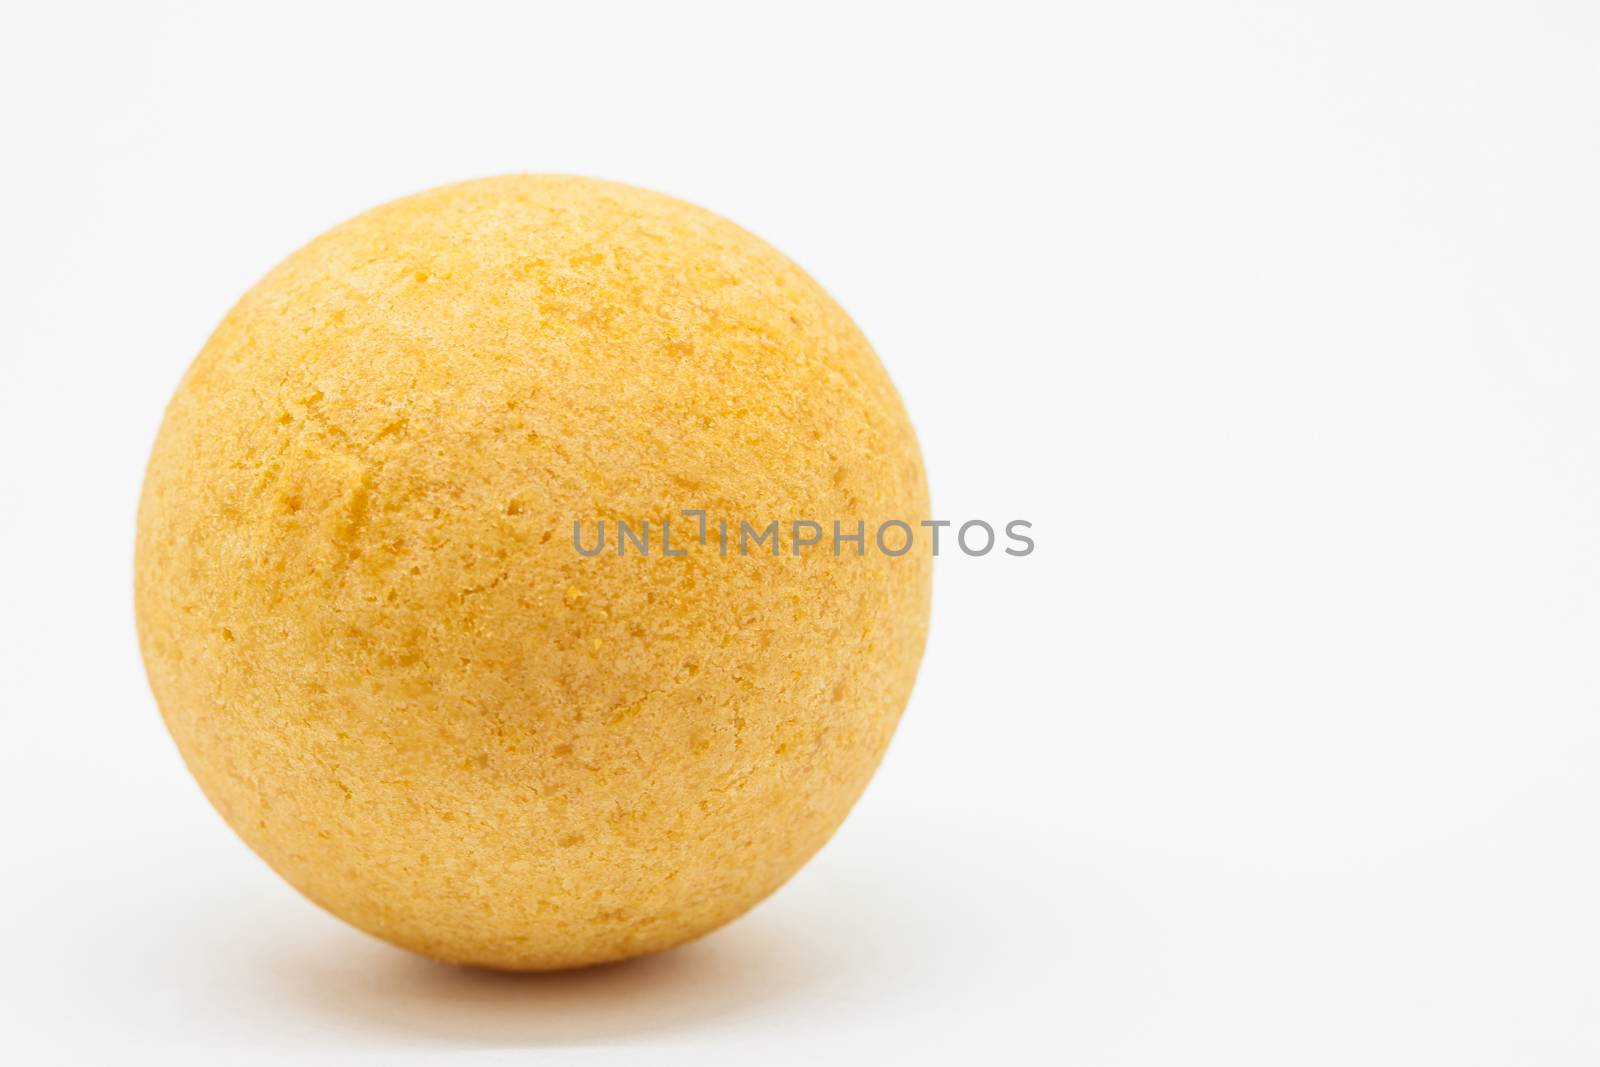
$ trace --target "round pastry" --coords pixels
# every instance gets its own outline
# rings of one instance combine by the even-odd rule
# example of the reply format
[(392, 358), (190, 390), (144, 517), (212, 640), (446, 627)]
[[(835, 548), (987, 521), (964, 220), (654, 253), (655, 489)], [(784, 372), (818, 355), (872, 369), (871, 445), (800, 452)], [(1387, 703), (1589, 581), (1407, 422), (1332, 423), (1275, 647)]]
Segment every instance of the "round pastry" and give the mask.
[(872, 533), (884, 521), (927, 518), (926, 483), (913, 430), (885, 370), (854, 323), (810, 277), (763, 241), (701, 208), (633, 187), (574, 177), (512, 176), (448, 185), (380, 207), (322, 235), (271, 271), (224, 319), (177, 388), (153, 449), (137, 519), (136, 594), (139, 634), (150, 682), (171, 734), (206, 795), (245, 842), (309, 899), (371, 934), (439, 959), (512, 969), (573, 967), (664, 949), (732, 920), (784, 883), (836, 830), (880, 761), (912, 686), (925, 638), (931, 584), (927, 552), (877, 552)]

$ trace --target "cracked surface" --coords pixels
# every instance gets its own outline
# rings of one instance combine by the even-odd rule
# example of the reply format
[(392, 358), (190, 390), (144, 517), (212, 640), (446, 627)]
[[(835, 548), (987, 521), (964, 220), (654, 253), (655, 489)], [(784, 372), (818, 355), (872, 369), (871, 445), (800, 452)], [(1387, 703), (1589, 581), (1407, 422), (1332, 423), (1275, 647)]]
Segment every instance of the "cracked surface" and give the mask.
[[(726, 923), (781, 885), (837, 828), (879, 762), (914, 682), (930, 607), (928, 558), (828, 552), (724, 557), (694, 542), (685, 507), (736, 520), (925, 519), (926, 484), (914, 435), (892, 384), (862, 334), (819, 286), (777, 251), (724, 219), (662, 195), (586, 179), (519, 175), (440, 188), (381, 207), (324, 234), (269, 273), (226, 317), (177, 388), (152, 453), (138, 519), (136, 591), (140, 638), (152, 687), (173, 737), (210, 800), (251, 847), (310, 899), (367, 931), (436, 958), (508, 968), (572, 967), (665, 948)], [(684, 558), (580, 556), (572, 544), (574, 520), (590, 544), (598, 520), (673, 524)]]

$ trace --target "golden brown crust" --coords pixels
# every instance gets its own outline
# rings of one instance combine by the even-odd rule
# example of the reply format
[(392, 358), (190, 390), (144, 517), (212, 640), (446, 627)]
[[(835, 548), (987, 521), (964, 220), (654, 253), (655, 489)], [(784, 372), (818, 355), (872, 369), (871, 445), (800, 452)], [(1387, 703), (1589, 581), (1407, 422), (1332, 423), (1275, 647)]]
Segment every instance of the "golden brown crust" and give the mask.
[(930, 594), (927, 555), (720, 555), (692, 544), (686, 558), (579, 556), (571, 523), (674, 519), (674, 544), (691, 542), (679, 507), (753, 520), (926, 518), (927, 494), (916, 440), (894, 389), (864, 337), (815, 281), (762, 241), (700, 208), (627, 186), (569, 177), (511, 176), (439, 188), (378, 208), (321, 236), (270, 272), (225, 318), (178, 387), (153, 450), (139, 513), (136, 576), (139, 633), (152, 686), (171, 732), (208, 797), (254, 850), (311, 899), (369, 932), (440, 959), (510, 968), (570, 967), (661, 949), (724, 924), (777, 888), (828, 838), (869, 780), (907, 699), (923, 646)]

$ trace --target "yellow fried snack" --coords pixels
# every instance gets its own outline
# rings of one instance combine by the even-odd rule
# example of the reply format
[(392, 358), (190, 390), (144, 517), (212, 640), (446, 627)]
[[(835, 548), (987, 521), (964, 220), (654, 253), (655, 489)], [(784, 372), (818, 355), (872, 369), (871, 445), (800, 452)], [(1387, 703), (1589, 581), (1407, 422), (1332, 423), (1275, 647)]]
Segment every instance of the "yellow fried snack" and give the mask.
[[(438, 959), (512, 969), (568, 968), (663, 949), (730, 922), (788, 879), (839, 826), (881, 759), (912, 686), (925, 638), (930, 592), (929, 555), (876, 552), (871, 531), (883, 521), (927, 518), (926, 483), (913, 430), (883, 366), (849, 317), (810, 277), (763, 241), (703, 209), (641, 189), (577, 177), (511, 176), (441, 187), (378, 208), (322, 235), (271, 271), (224, 319), (178, 386), (153, 449), (139, 511), (135, 570), (139, 633), (150, 682), (171, 734), (209, 799), (252, 849), (311, 900), (367, 932)], [(782, 549), (738, 541), (742, 521), (758, 533), (779, 521)], [(814, 519), (827, 535), (802, 551), (790, 523)], [(617, 544), (618, 521), (649, 535)], [(847, 539), (866, 521), (866, 552)]]

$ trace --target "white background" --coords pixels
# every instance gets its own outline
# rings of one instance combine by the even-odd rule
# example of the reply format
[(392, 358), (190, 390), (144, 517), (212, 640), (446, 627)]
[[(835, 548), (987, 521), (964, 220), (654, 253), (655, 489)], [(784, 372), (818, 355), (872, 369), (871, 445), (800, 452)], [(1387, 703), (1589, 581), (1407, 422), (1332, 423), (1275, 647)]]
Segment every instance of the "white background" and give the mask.
[[(1600, 1062), (1600, 12), (1593, 0), (1094, 3), (1060, 5), (596, 7), (582, 4), (7, 6), (0, 40), (3, 521), (0, 1035), (10, 1062), (335, 1060), (525, 1062), (531, 1053), (607, 1063), (921, 1062), (947, 1059), (1080, 1064), (1578, 1065)], [(654, 187), (712, 207), (784, 248), (837, 295), (875, 342), (919, 428), (941, 517), (1033, 520), (1039, 548), (1030, 558), (940, 559), (932, 640), (910, 710), (880, 775), (834, 842), (782, 892), (731, 928), (663, 957), (575, 975), (519, 979), (441, 968), (369, 939), (307, 905), (233, 838), (185, 774), (144, 685), (132, 624), (130, 554), (141, 469), (168, 394), (225, 309), (269, 266), (327, 226), (385, 200), (446, 181), (517, 170), (580, 172)]]

